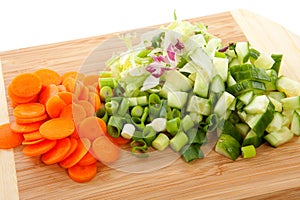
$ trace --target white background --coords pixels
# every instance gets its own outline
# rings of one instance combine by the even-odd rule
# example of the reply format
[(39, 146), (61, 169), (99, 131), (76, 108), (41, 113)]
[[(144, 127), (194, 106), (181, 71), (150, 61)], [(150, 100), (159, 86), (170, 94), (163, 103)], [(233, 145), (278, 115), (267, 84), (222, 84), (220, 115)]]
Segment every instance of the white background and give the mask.
[(274, 0), (271, 1), (267, 0), (108, 0), (104, 1), (100, 0), (85, 0), (79, 1), (73, 0), (0, 0), (0, 51), (3, 51), (69, 40), (99, 35), (113, 32), (133, 29), (172, 21), (174, 8), (179, 19), (186, 19), (238, 9), (246, 9), (268, 18), (277, 22), (296, 34), (300, 35), (300, 12), (297, 1), (293, 0), (286, 0), (282, 1)]

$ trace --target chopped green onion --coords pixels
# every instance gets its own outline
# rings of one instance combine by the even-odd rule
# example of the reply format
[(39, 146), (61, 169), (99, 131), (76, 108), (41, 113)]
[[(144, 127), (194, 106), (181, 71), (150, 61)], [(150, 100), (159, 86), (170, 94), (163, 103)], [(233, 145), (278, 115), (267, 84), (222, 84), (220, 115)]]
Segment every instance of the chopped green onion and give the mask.
[(151, 121), (158, 117), (159, 117), (162, 106), (162, 102), (160, 98), (157, 94), (151, 94), (149, 97), (149, 116)]
[(145, 106), (144, 111), (141, 117), (141, 122), (144, 123), (145, 123), (146, 120), (149, 114), (149, 109), (150, 108), (146, 107)]
[(125, 120), (125, 118), (117, 116), (111, 116), (108, 122), (107, 129), (108, 132), (111, 137), (115, 138), (119, 137), (121, 133), (121, 128), (122, 130)]
[(138, 105), (134, 107), (133, 107), (131, 111), (131, 116), (136, 117), (141, 117), (142, 116), (144, 112), (144, 108), (142, 106)]
[(136, 117), (132, 117), (131, 120), (134, 126), (139, 130), (143, 130), (144, 126), (145, 128), (144, 122), (141, 121), (141, 118)]
[(157, 118), (155, 119), (148, 125), (153, 127), (155, 131), (159, 132), (167, 130), (166, 129), (166, 122), (167, 122), (166, 118)]
[(145, 106), (148, 105), (148, 97), (146, 96), (138, 96), (140, 97), (136, 97), (137, 103), (137, 105)]
[(130, 124), (125, 124), (123, 127), (121, 134), (122, 137), (127, 139), (131, 139), (133, 137), (135, 130), (135, 129), (134, 125)]
[(129, 106), (129, 102), (127, 98), (123, 98), (123, 99), (120, 105), (118, 110), (118, 114), (121, 116), (123, 116), (128, 112)]
[(102, 101), (104, 101), (108, 98), (111, 98), (113, 96), (113, 92), (112, 88), (108, 86), (103, 86), (105, 87), (101, 87), (100, 92), (100, 97)]
[(186, 134), (182, 131), (178, 132), (170, 141), (170, 146), (174, 151), (179, 152), (188, 142), (188, 138)]
[[(130, 144), (130, 145), (132, 148), (132, 154), (137, 157), (141, 158), (145, 158), (149, 156), (149, 154), (144, 153), (147, 152), (147, 145), (145, 141), (141, 140), (133, 140)], [(142, 153), (138, 153), (138, 151), (140, 152)]]
[(95, 112), (95, 115), (99, 118), (101, 118), (106, 124), (108, 120), (108, 115), (106, 111), (105, 106), (101, 106), (103, 107), (99, 107), (101, 108), (99, 109)]
[(152, 126), (146, 126), (143, 131), (142, 134), (143, 138), (147, 145), (147, 146), (151, 146), (151, 145), (153, 141), (156, 137), (156, 132), (153, 128)]
[(173, 136), (176, 135), (179, 129), (180, 125), (180, 121), (181, 121), (179, 117), (176, 117), (176, 118), (168, 120), (166, 124), (166, 128), (168, 132), (169, 133)]
[(181, 148), (183, 149), (182, 153), (182, 157), (185, 161), (186, 162), (190, 162), (194, 160), (199, 158), (203, 158), (204, 157), (203, 153), (200, 148), (200, 145), (198, 144), (192, 144), (188, 146)]
[(106, 86), (111, 87), (109, 88), (114, 88), (117, 84), (115, 78), (108, 77), (106, 78), (99, 78), (100, 89), (101, 88), (102, 88)]
[(256, 156), (256, 150), (254, 146), (252, 145), (247, 145), (249, 146), (245, 146), (241, 147), (242, 154), (243, 158), (251, 158)]
[(155, 139), (152, 143), (152, 146), (156, 149), (160, 151), (162, 151), (166, 148), (168, 147), (170, 141), (167, 135), (163, 133), (160, 133)]
[(111, 78), (113, 74), (112, 75), (112, 71), (100, 71), (99, 75), (101, 79), (102, 78)]
[(181, 124), (181, 125), (184, 131), (187, 132), (188, 130), (194, 126), (194, 122), (190, 116), (188, 115), (187, 115), (182, 119)]
[(119, 103), (116, 101), (111, 101), (106, 103), (105, 104), (105, 108), (108, 115), (112, 115), (116, 113), (119, 107)]

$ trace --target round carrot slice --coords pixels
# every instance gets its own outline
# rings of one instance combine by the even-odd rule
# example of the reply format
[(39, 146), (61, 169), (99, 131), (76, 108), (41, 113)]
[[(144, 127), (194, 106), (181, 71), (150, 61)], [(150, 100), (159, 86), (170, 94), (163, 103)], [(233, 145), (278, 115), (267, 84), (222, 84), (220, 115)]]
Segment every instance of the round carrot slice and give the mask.
[(48, 114), (51, 118), (55, 118), (59, 117), (60, 114), (63, 108), (67, 105), (58, 95), (55, 95), (53, 96), (47, 101), (46, 106), (46, 110)]
[(44, 163), (49, 165), (57, 163), (63, 160), (65, 156), (68, 152), (71, 147), (71, 142), (69, 138), (65, 138), (63, 139), (57, 140), (57, 142), (55, 146), (50, 150), (41, 156), (41, 159)]
[(49, 69), (43, 68), (34, 72), (34, 74), (38, 76), (40, 79), (42, 83), (42, 86), (45, 87), (48, 85), (52, 84), (59, 85), (61, 82), (61, 77), (56, 71)]
[(99, 77), (99, 75), (87, 75), (89, 76), (85, 76), (82, 81), (85, 86), (95, 85), (93, 84), (98, 83)]
[(64, 101), (66, 105), (72, 104), (73, 98), (73, 94), (70, 92), (64, 91), (66, 92), (58, 92), (58, 93), (57, 95)]
[(45, 114), (38, 117), (32, 118), (18, 118), (16, 117), (15, 119), (18, 124), (28, 124), (40, 121), (43, 121), (47, 119), (48, 117), (48, 116), (45, 112)]
[(37, 103), (25, 103), (27, 104), (22, 104), (17, 106), (13, 111), (13, 115), (18, 118), (33, 118), (41, 116), (45, 114), (45, 108), (43, 104)]
[(56, 85), (52, 84), (49, 85), (43, 88), (39, 96), (39, 102), (45, 105), (46, 105), (47, 102), (50, 98), (58, 93), (58, 89)]
[(40, 126), (45, 122), (42, 121), (37, 121), (39, 122), (35, 122), (27, 124), (19, 124), (15, 122), (10, 123), (10, 127), (14, 132), (19, 133), (28, 133), (39, 130)]
[(95, 113), (93, 105), (88, 101), (85, 100), (81, 100), (77, 102), (78, 104), (82, 106), (85, 110), (86, 111), (86, 115), (87, 117), (94, 116)]
[(38, 96), (37, 94), (29, 97), (21, 97), (17, 96), (12, 92), (11, 85), (9, 85), (8, 88), (7, 93), (8, 91), (8, 95), (14, 103), (20, 104), (25, 103), (31, 102), (35, 100)]
[(46, 138), (47, 139), (53, 140), (65, 138), (69, 136), (74, 132), (75, 128), (75, 126), (73, 120), (66, 118), (55, 118), (45, 122), (40, 126), (39, 130), (42, 136)]
[(22, 143), (24, 139), (22, 134), (16, 133), (11, 130), (10, 126), (11, 125), (7, 123), (7, 124), (0, 125), (0, 149), (5, 149), (14, 148), (22, 144)]
[(77, 149), (78, 143), (79, 140), (75, 138), (71, 138), (70, 136), (70, 141), (71, 145), (68, 152), (67, 153), (62, 160), (66, 159), (68, 157)]
[(92, 116), (93, 117), (88, 117), (81, 121), (81, 122), (79, 125), (78, 133), (80, 137), (84, 138), (88, 138), (91, 140), (93, 140), (99, 137), (99, 136), (103, 136), (107, 130), (105, 122), (99, 118)]
[(108, 138), (104, 136), (100, 136), (93, 141), (92, 145), (92, 149), (97, 159), (104, 163), (111, 163), (117, 160), (120, 156), (120, 148), (113, 144)]
[(97, 159), (89, 152), (87, 152), (85, 156), (76, 164), (80, 166), (85, 166), (90, 165), (97, 162)]
[(70, 104), (66, 106), (62, 109), (62, 110), (60, 114), (60, 117), (68, 118), (73, 120), (73, 106), (74, 105)]
[(23, 136), (26, 141), (36, 140), (39, 139), (43, 138), (43, 137), (40, 133), (39, 131), (33, 131), (35, 132), (28, 133), (24, 133)]
[(41, 81), (37, 75), (30, 73), (22, 73), (24, 74), (17, 75), (12, 81), (10, 85), (11, 86), (11, 90), (15, 96), (29, 98), (27, 97), (31, 97), (39, 93), (42, 87), (42, 85)]
[(97, 167), (96, 163), (93, 163), (93, 164), (85, 166), (82, 166), (76, 165), (72, 167), (68, 168), (68, 172), (69, 176), (72, 180), (76, 182), (81, 183), (87, 182), (93, 179), (96, 175), (97, 171)]
[(23, 153), (28, 156), (38, 156), (43, 154), (47, 152), (51, 149), (56, 145), (56, 140), (44, 140), (38, 143), (26, 146), (23, 149)]
[(24, 140), (22, 143), (22, 145), (29, 145), (36, 144), (47, 139), (43, 138), (39, 138), (41, 139), (31, 140)]

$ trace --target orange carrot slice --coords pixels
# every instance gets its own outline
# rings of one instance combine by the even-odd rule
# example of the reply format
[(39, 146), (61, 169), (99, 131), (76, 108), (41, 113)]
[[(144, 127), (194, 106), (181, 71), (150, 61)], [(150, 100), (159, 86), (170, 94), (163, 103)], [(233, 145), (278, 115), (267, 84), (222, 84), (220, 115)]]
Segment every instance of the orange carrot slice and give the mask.
[(15, 122), (10, 123), (10, 127), (12, 130), (13, 131), (17, 133), (28, 133), (33, 132), (39, 130), (40, 126), (44, 123), (43, 121), (40, 121), (36, 122), (28, 124), (19, 124)]
[(62, 83), (62, 85), (64, 85), (67, 91), (73, 93), (75, 89), (76, 83), (76, 79), (71, 77), (67, 77), (69, 78), (64, 79)]
[(16, 96), (21, 97), (31, 97), (38, 94), (40, 91), (42, 87), (42, 85), (41, 81), (37, 75), (30, 73), (24, 73), (19, 75), (18, 75), (14, 78), (10, 84), (12, 93)]
[(86, 111), (86, 115), (87, 117), (94, 116), (95, 112), (93, 105), (88, 101), (84, 100), (81, 100), (77, 102), (78, 104), (82, 106), (85, 110)]
[(25, 103), (27, 104), (22, 104), (16, 107), (13, 111), (13, 115), (18, 118), (33, 118), (38, 117), (45, 114), (46, 111), (44, 105), (39, 103)]
[(89, 76), (85, 76), (82, 81), (85, 86), (92, 86), (96, 83), (98, 83), (99, 76), (97, 75), (87, 75)]
[(89, 152), (87, 152), (83, 158), (76, 164), (80, 166), (85, 166), (90, 165), (97, 162), (97, 159)]
[(8, 87), (7, 93), (8, 91), (8, 95), (13, 102), (19, 104), (26, 103), (34, 101), (37, 97), (38, 96), (37, 94), (29, 97), (21, 97), (17, 96), (13, 93), (11, 88), (12, 88), (10, 84)]
[(37, 156), (41, 155), (45, 153), (51, 149), (56, 145), (56, 140), (44, 140), (38, 143), (26, 146), (23, 149), (23, 153), (28, 156)]
[(95, 111), (99, 109), (101, 104), (100, 98), (98, 94), (95, 92), (90, 92), (89, 97), (89, 101), (94, 107), (94, 109)]
[(90, 149), (91, 144), (89, 140), (85, 138), (82, 139), (78, 141), (78, 145), (74, 152), (70, 155), (60, 162), (60, 166), (64, 168), (69, 168), (77, 164), (85, 155), (88, 151), (89, 147)]
[(15, 118), (16, 122), (16, 123), (21, 124), (28, 124), (40, 121), (43, 121), (47, 119), (48, 117), (48, 116), (45, 112), (45, 114), (38, 117), (30, 118), (17, 118), (17, 117)]
[(26, 141), (36, 140), (39, 139), (43, 138), (43, 137), (40, 133), (39, 131), (33, 131), (35, 132), (28, 133), (24, 133), (23, 136)]
[(86, 118), (86, 113), (85, 109), (81, 105), (73, 103), (72, 105), (73, 118), (76, 125), (78, 124)]
[(21, 145), (24, 139), (22, 134), (16, 133), (11, 130), (10, 126), (11, 125), (7, 123), (5, 124), (0, 125), (0, 149), (8, 149), (17, 147)]
[(63, 85), (57, 85), (58, 92), (65, 92), (66, 90), (65, 86)]
[(80, 125), (79, 123), (79, 128), (78, 133), (80, 137), (84, 138), (88, 138), (91, 140), (93, 140), (101, 136), (105, 135), (105, 133), (107, 130), (105, 122), (101, 119), (93, 116), (92, 117), (88, 117), (81, 121)]
[(74, 95), (70, 92), (64, 91), (66, 92), (58, 92), (57, 95), (64, 101), (66, 105), (72, 104), (73, 96)]
[(74, 120), (73, 119), (73, 106), (74, 105), (70, 104), (66, 106), (62, 109), (62, 110), (60, 114), (60, 117), (62, 117), (70, 119)]
[(31, 140), (24, 140), (22, 143), (22, 145), (31, 145), (36, 144), (47, 139), (43, 138), (39, 138), (41, 139)]
[(44, 105), (46, 105), (47, 102), (50, 98), (58, 93), (58, 89), (56, 85), (52, 84), (49, 85), (42, 89), (42, 90), (39, 96), (39, 102), (43, 104)]
[(59, 85), (60, 84), (62, 80), (60, 75), (55, 71), (50, 69), (43, 68), (34, 72), (34, 74), (38, 76), (40, 79), (42, 83), (42, 86), (45, 87), (51, 84)]
[(120, 148), (113, 144), (108, 138), (104, 136), (100, 136), (93, 141), (92, 146), (93, 151), (97, 159), (104, 163), (111, 163), (117, 160), (120, 156)]
[(68, 157), (77, 149), (78, 143), (79, 140), (75, 138), (69, 137), (71, 145), (68, 152), (67, 153), (62, 160), (66, 159)]
[(75, 126), (73, 120), (65, 118), (55, 118), (45, 122), (41, 125), (39, 129), (40, 133), (43, 137), (47, 139), (54, 140), (65, 138), (69, 136), (74, 132), (75, 128)]
[(55, 146), (50, 150), (41, 156), (41, 159), (44, 163), (49, 165), (57, 163), (63, 160), (66, 155), (70, 149), (71, 147), (71, 142), (69, 138), (65, 138), (63, 139), (57, 140), (57, 142)]
[(85, 166), (74, 165), (73, 167), (68, 168), (68, 173), (70, 178), (74, 181), (80, 183), (82, 183), (90, 181), (96, 176), (97, 171), (97, 167), (96, 163), (93, 163), (93, 164)]
[(46, 110), (48, 114), (51, 118), (55, 118), (59, 117), (60, 114), (63, 108), (67, 105), (58, 95), (55, 95), (53, 96), (47, 101), (46, 106)]
[(66, 73), (62, 75), (62, 80), (64, 81), (65, 79), (70, 77), (78, 80), (82, 80), (83, 79), (85, 75), (84, 74), (73, 71), (69, 71), (71, 72), (66, 72)]
[(78, 97), (79, 100), (89, 100), (89, 92), (90, 92), (87, 86), (84, 86), (81, 91), (80, 95)]

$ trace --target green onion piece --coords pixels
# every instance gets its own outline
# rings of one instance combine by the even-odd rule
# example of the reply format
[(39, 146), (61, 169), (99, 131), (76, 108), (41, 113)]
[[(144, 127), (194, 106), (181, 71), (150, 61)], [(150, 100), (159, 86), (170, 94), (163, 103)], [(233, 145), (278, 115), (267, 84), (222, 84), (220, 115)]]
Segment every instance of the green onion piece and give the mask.
[(203, 116), (202, 115), (195, 112), (193, 112), (189, 113), (189, 114), (194, 123), (198, 123), (202, 121), (203, 120)]
[(153, 128), (152, 126), (146, 126), (143, 131), (142, 133), (144, 141), (146, 142), (147, 146), (151, 146), (151, 145), (153, 141), (156, 137), (156, 132)]
[(118, 85), (118, 86), (115, 87), (113, 91), (113, 96), (116, 97), (123, 97), (125, 92), (125, 91), (122, 87)]
[(183, 158), (185, 162), (190, 162), (199, 158), (203, 158), (204, 157), (203, 153), (200, 148), (200, 145), (198, 144), (191, 144), (189, 147), (188, 145), (185, 147), (181, 149), (183, 149), (182, 154), (182, 158)]
[(107, 114), (111, 116), (111, 115), (115, 114), (118, 109), (119, 105), (120, 104), (116, 101), (111, 101), (106, 103), (105, 102), (105, 107)]
[(95, 112), (95, 115), (99, 118), (101, 118), (106, 124), (108, 120), (108, 115), (106, 111), (105, 106), (101, 106), (103, 107), (99, 107), (101, 108), (99, 109)]
[(100, 71), (99, 75), (101, 79), (102, 78), (108, 78), (112, 77), (112, 71)]
[(255, 145), (247, 145), (249, 146), (245, 146), (241, 147), (241, 151), (242, 151), (243, 158), (251, 158), (256, 156), (256, 150), (254, 146)]
[(102, 88), (106, 86), (111, 87), (109, 88), (114, 88), (117, 84), (116, 80), (114, 79), (116, 78), (107, 77), (109, 78), (104, 77), (106, 78), (99, 78), (99, 82), (100, 88)]
[(131, 139), (133, 137), (135, 130), (135, 129), (134, 125), (130, 124), (125, 124), (123, 127), (121, 134), (122, 137), (126, 139)]
[(187, 115), (182, 119), (181, 124), (181, 125), (184, 131), (187, 132), (188, 130), (194, 126), (194, 122), (190, 116), (188, 115)]
[(166, 118), (155, 118), (149, 125), (153, 127), (155, 131), (159, 132), (167, 130), (166, 129), (166, 122), (167, 122)]
[(137, 103), (137, 105), (145, 106), (148, 105), (148, 100), (147, 96), (138, 96), (140, 97), (136, 97)]
[(181, 117), (181, 113), (180, 110), (179, 110), (175, 108), (172, 110), (172, 118), (180, 117), (179, 118)]
[(167, 106), (168, 108), (167, 104), (167, 100), (162, 100), (162, 105), (159, 116), (161, 118), (166, 118), (167, 116)]
[(105, 101), (106, 102), (116, 101), (119, 105), (120, 104), (124, 97), (119, 97), (118, 96), (114, 97), (106, 98)]
[(135, 130), (134, 134), (133, 135), (132, 140), (136, 141), (141, 140), (143, 140), (143, 135), (142, 131), (138, 130)]
[(132, 97), (128, 98), (129, 102), (129, 106), (132, 107), (133, 106), (137, 106), (138, 105), (137, 98), (138, 97)]
[(112, 88), (108, 86), (103, 86), (105, 87), (101, 87), (100, 92), (100, 97), (102, 101), (104, 101), (108, 98), (111, 98), (113, 96), (113, 92)]
[(191, 130), (190, 128), (188, 132), (186, 132), (186, 133), (188, 137), (188, 144), (190, 144), (195, 143), (200, 144), (201, 140), (200, 142), (200, 138), (198, 133), (198, 129), (196, 128), (191, 128)]
[(166, 112), (166, 116), (168, 120), (173, 119), (173, 114), (172, 109), (168, 106), (167, 105)]
[(169, 133), (173, 136), (175, 136), (177, 133), (179, 129), (180, 125), (180, 118), (178, 117), (175, 118), (167, 121), (166, 126), (166, 128), (168, 132)]
[(179, 152), (188, 142), (188, 138), (186, 134), (182, 131), (178, 132), (170, 141), (170, 146), (174, 151)]
[(155, 118), (159, 117), (162, 105), (162, 102), (160, 98), (157, 94), (151, 94), (149, 97), (149, 114), (150, 120), (154, 120)]
[(142, 106), (138, 105), (134, 107), (133, 107), (131, 111), (131, 116), (136, 117), (141, 117), (142, 116), (144, 112), (144, 108)]
[(143, 122), (142, 123), (141, 118), (136, 117), (132, 117), (131, 120), (133, 125), (139, 130), (143, 130), (143, 129), (145, 126)]
[(143, 114), (141, 118), (141, 122), (144, 123), (145, 123), (146, 120), (149, 114), (149, 109), (150, 108), (146, 107), (145, 106)]
[(162, 151), (167, 147), (168, 147), (170, 141), (168, 137), (168, 136), (163, 133), (160, 133), (155, 139), (152, 143), (152, 146), (156, 149), (160, 151)]
[(213, 132), (218, 127), (219, 119), (218, 120), (217, 115), (213, 114), (209, 115), (206, 119), (207, 127), (210, 132)]
[(129, 102), (127, 98), (123, 98), (123, 99), (119, 107), (118, 111), (118, 115), (123, 116), (128, 112), (129, 108)]
[(152, 50), (153, 49), (144, 49), (140, 51), (137, 56), (141, 58), (143, 58), (147, 56)]
[(111, 137), (115, 138), (119, 137), (121, 133), (121, 129), (123, 128), (125, 120), (125, 118), (117, 116), (111, 116), (108, 122), (107, 129), (108, 132)]
[(148, 90), (146, 90), (150, 93), (157, 93), (161, 92), (162, 88), (160, 85), (157, 86)]
[(149, 156), (149, 155), (144, 152), (147, 152), (147, 145), (145, 141), (141, 140), (133, 140), (130, 144), (132, 148), (132, 154), (137, 157), (141, 158), (145, 158)]

